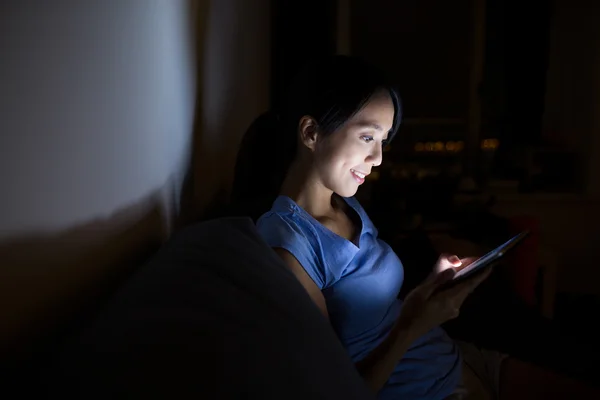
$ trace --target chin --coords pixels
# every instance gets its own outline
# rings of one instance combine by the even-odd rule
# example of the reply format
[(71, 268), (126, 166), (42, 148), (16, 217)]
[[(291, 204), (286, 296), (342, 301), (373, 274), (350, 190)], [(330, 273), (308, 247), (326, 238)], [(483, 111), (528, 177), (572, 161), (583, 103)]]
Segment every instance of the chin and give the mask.
[(358, 191), (358, 187), (351, 188), (347, 187), (345, 188), (339, 188), (339, 190), (334, 190), (335, 193), (342, 197), (350, 197), (354, 196), (357, 192)]

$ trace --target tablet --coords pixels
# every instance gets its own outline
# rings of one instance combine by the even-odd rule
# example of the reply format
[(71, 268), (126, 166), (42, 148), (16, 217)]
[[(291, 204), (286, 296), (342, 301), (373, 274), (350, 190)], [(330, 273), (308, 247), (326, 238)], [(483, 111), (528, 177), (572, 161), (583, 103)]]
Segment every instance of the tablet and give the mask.
[(482, 269), (493, 264), (505, 255), (509, 251), (526, 238), (529, 233), (528, 231), (524, 231), (513, 237), (506, 242), (466, 266), (456, 268), (457, 272), (452, 280), (448, 284), (453, 284), (464, 279)]

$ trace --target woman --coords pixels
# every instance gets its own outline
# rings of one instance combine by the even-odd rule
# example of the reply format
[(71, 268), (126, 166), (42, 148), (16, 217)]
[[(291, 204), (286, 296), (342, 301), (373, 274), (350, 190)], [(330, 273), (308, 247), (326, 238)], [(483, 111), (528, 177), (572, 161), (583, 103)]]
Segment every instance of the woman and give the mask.
[(468, 261), (446, 256), (440, 257), (430, 277), (401, 301), (397, 299), (403, 280), (403, 265), (389, 246), (377, 238), (377, 231), (354, 195), (373, 169), (382, 163), (382, 148), (394, 138), (401, 120), (401, 109), (398, 95), (376, 70), (354, 58), (337, 56), (306, 68), (293, 84), (277, 128), (264, 133), (262, 143), (271, 148), (271, 156), (257, 161), (262, 170), (250, 169), (253, 179), (268, 183), (264, 191), (278, 190), (279, 194), (270, 210), (258, 220), (257, 227), (261, 235), (283, 260), (330, 323), (368, 385), (383, 399), (442, 399), (459, 395), (465, 383), (479, 387), (483, 397), (496, 398), (501, 357), (494, 352), (489, 356), (468, 347), (467, 356), (477, 358), (466, 371), (476, 372), (463, 376), (461, 356), (458, 347), (438, 325), (457, 316), (464, 299), (489, 275), (489, 269), (450, 289), (437, 291), (440, 286), (454, 276), (454, 268)]

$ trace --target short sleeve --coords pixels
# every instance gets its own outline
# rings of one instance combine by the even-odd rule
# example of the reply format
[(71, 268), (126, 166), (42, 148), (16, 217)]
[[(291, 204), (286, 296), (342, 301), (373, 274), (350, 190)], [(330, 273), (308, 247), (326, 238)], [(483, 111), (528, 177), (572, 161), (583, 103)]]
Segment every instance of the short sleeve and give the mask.
[(269, 212), (261, 217), (257, 223), (257, 228), (259, 233), (269, 246), (273, 248), (281, 248), (286, 250), (295, 257), (310, 277), (320, 289), (324, 289), (328, 284), (326, 269), (323, 262), (320, 243), (317, 236), (313, 234), (308, 226), (304, 227), (299, 224), (292, 216), (278, 214), (273, 212)]

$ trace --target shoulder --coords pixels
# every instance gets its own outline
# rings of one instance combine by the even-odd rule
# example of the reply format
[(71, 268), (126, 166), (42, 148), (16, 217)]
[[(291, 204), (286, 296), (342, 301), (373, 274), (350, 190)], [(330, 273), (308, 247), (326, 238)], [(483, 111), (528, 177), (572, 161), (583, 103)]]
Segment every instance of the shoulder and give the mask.
[(287, 248), (292, 247), (301, 249), (305, 251), (311, 249), (314, 251), (321, 247), (321, 239), (315, 227), (292, 200), (281, 195), (275, 202), (271, 210), (261, 216), (256, 223), (258, 232), (267, 243), (272, 247), (276, 247)]
[(326, 266), (321, 238), (312, 223), (298, 211), (288, 207), (284, 199), (275, 204), (273, 208), (258, 219), (256, 224), (258, 232), (265, 242), (272, 248), (285, 250), (295, 258), (320, 288), (326, 286), (330, 280)]
[(292, 210), (288, 211), (281, 211), (271, 210), (260, 217), (256, 224), (258, 232), (272, 247), (276, 247), (274, 242), (296, 240), (309, 241), (313, 241), (317, 239), (316, 234), (313, 227), (299, 215)]

